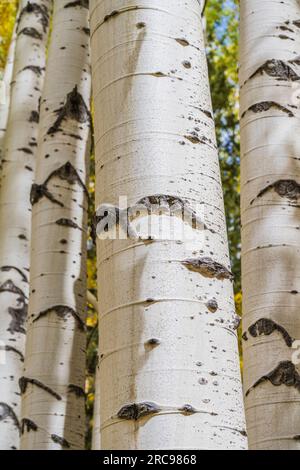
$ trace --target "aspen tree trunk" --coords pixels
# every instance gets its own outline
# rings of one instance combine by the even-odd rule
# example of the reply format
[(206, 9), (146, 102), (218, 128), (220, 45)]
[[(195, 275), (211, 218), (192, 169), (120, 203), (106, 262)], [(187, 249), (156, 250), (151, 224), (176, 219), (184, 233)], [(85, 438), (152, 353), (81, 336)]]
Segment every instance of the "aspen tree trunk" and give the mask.
[(15, 52), (16, 40), (17, 36), (16, 32), (18, 23), (18, 14), (17, 16), (9, 49), (3, 77), (0, 83), (1, 90), (0, 91), (0, 163), (1, 165), (2, 156), (4, 149), (4, 143), (5, 135), (10, 104), (10, 97), (11, 83), (13, 75)]
[[(129, 228), (130, 240), (98, 240), (98, 266), (100, 323), (100, 366), (97, 386), (100, 390), (101, 439), (94, 448), (116, 449), (245, 449), (246, 441), (236, 333), (237, 319), (235, 314), (219, 167), (201, 21), (202, 2), (195, 0), (180, 1), (142, 0), (91, 0), (91, 13), (93, 81), (95, 107), (96, 179), (96, 205), (109, 211), (119, 204), (119, 196), (127, 196), (130, 209), (141, 201), (150, 211), (157, 204), (184, 208), (197, 219), (196, 208), (204, 214), (205, 231), (193, 229), (193, 241), (167, 239), (166, 235), (160, 239), (144, 241), (132, 235), (138, 227)], [(154, 226), (162, 219), (155, 209), (150, 219)], [(139, 216), (132, 223), (140, 222), (142, 227), (145, 218)], [(103, 220), (98, 210), (96, 222)]]
[(29, 291), (29, 252), (31, 217), (31, 208), (29, 199), (35, 163), (39, 114), (39, 101), (43, 84), (46, 55), (45, 51), (48, 34), (50, 0), (38, 0), (32, 2), (22, 1), (18, 25), (10, 108), (5, 139), (4, 156), (2, 163), (0, 197), (0, 345), (5, 354), (4, 362), (0, 367), (0, 449), (19, 448), (20, 415), (20, 400), (19, 379), (22, 374), (24, 357), (25, 329)]
[(300, 339), (300, 252), (299, 210), (300, 182), (299, 104), (300, 58), (299, 54), (300, 36), (300, 9), (299, 2), (292, 0), (284, 2), (277, 0), (241, 0), (241, 68), (240, 73), (241, 95), (242, 193), (242, 271), (244, 320), (243, 324), (246, 413), (251, 449), (300, 450), (300, 417), (299, 413), (300, 387), (300, 375), (299, 357), (293, 349), (294, 339)]
[(53, 30), (48, 55), (47, 69), (41, 109), (36, 175), (30, 196), (33, 206), (30, 296), (24, 376), (21, 380), (22, 404), (22, 432), (21, 447), (25, 450), (83, 449), (85, 441), (85, 358), (86, 338), (85, 331), (86, 295), (87, 291), (86, 280), (87, 210), (88, 196), (87, 183), (90, 146), (89, 142), (91, 118), (89, 109), (91, 88), (89, 42), (88, 2), (71, 2), (67, 0), (54, 0)]

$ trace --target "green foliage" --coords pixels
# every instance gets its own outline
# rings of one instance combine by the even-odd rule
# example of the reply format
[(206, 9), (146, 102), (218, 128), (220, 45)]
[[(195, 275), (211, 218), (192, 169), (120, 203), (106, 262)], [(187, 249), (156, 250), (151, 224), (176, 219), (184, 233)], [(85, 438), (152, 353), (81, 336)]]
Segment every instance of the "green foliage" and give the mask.
[(213, 105), (215, 116), (217, 137), (219, 149), (228, 231), (230, 249), (233, 271), (235, 275), (235, 288), (237, 293), (241, 289), (240, 276), (240, 178), (239, 167), (240, 161), (239, 157), (240, 151), (238, 93), (238, 33), (239, 13), (238, 0), (208, 0), (205, 12), (207, 23), (207, 52)]
[(0, 26), (0, 70), (4, 69), (8, 50), (13, 29), (14, 25), (17, 6), (18, 0), (0, 0), (0, 19), (1, 17)]

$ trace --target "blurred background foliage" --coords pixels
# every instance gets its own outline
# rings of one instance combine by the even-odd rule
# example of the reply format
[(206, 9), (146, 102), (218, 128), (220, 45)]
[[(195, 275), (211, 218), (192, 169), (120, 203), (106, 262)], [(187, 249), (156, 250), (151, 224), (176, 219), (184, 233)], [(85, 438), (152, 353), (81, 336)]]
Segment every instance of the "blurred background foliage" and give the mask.
[[(205, 11), (205, 21), (207, 52), (212, 98), (215, 115), (217, 137), (219, 148), (220, 160), (230, 249), (233, 271), (235, 275), (235, 298), (237, 311), (241, 316), (242, 300), (240, 276), (240, 180), (239, 167), (240, 163), (238, 105), (238, 71), (237, 67), (238, 55), (238, 40), (239, 0), (207, 0)], [(87, 326), (88, 330), (87, 347), (87, 378), (86, 382), (87, 432), (87, 448), (90, 448), (93, 419), (94, 389), (94, 375), (97, 362), (98, 324), (97, 314), (92, 305), (88, 305)], [(5, 65), (6, 57), (15, 20), (18, 0), (0, 0), (0, 80)], [(96, 252), (89, 239), (88, 274), (88, 288), (93, 295), (97, 297), (96, 276)], [(94, 163), (94, 158), (92, 154), (91, 163), (91, 172), (90, 191), (92, 201), (95, 188)], [(90, 206), (90, 218), (94, 211), (94, 207)]]

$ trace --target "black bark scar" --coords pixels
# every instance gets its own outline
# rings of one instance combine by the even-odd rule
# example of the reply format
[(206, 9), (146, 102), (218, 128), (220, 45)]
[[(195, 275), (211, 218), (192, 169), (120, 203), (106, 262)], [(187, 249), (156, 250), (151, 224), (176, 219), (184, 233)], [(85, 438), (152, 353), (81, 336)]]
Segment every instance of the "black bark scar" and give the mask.
[(38, 430), (38, 426), (32, 421), (28, 419), (24, 418), (21, 423), (21, 432), (22, 436), (26, 431), (28, 433), (32, 431), (36, 432)]
[(64, 8), (80, 7), (88, 9), (89, 7), (89, 0), (76, 0), (74, 1), (69, 3), (64, 6)]
[(249, 80), (253, 78), (258, 75), (263, 75), (264, 73), (271, 77), (275, 78), (281, 81), (296, 81), (300, 80), (300, 78), (294, 71), (291, 67), (281, 60), (272, 59), (267, 61), (254, 72), (245, 83)]
[(21, 10), (18, 20), (18, 25), (19, 25), (24, 15), (33, 13), (36, 16), (40, 16), (40, 19), (38, 20), (41, 24), (43, 28), (44, 34), (47, 30), (47, 28), (49, 24), (49, 13), (47, 7), (44, 5), (40, 5), (36, 3), (28, 1), (27, 5)]
[(58, 444), (63, 448), (68, 448), (68, 450), (71, 446), (69, 442), (65, 439), (57, 435), (53, 434), (51, 436), (52, 441), (57, 444)]
[(192, 271), (197, 272), (204, 276), (204, 277), (215, 278), (219, 280), (223, 280), (227, 279), (232, 281), (234, 278), (233, 274), (224, 266), (214, 261), (210, 258), (201, 258), (197, 259), (189, 259), (182, 261), (182, 264)]
[(297, 371), (295, 365), (290, 361), (281, 361), (275, 369), (268, 374), (263, 376), (245, 393), (247, 397), (251, 391), (264, 382), (269, 381), (272, 385), (277, 386), (285, 385), (289, 387), (294, 387), (300, 393), (300, 376)]
[(24, 327), (25, 323), (27, 317), (28, 307), (27, 299), (23, 291), (19, 288), (10, 280), (9, 280), (0, 286), (0, 294), (5, 292), (9, 292), (17, 296), (17, 301), (19, 305), (18, 307), (9, 307), (8, 312), (12, 319), (8, 328), (8, 330), (13, 336), (15, 333), (26, 334), (26, 332)]
[(18, 419), (17, 416), (14, 411), (8, 404), (1, 402), (0, 405), (0, 422), (8, 419), (12, 420), (12, 421), (17, 429), (20, 431), (20, 424)]
[(28, 283), (28, 279), (26, 275), (18, 268), (13, 266), (4, 266), (0, 268), (1, 273), (2, 272), (9, 272), (13, 270), (14, 270), (19, 273), (22, 278), (22, 280), (26, 283)]
[(41, 312), (37, 315), (31, 315), (34, 317), (33, 322), (36, 322), (43, 317), (47, 316), (50, 312), (55, 312), (58, 317), (64, 319), (65, 319), (66, 316), (70, 315), (74, 318), (77, 323), (79, 329), (83, 331), (85, 330), (85, 324), (78, 314), (74, 309), (67, 306), (64, 306), (60, 305), (58, 306), (54, 306), (45, 310)]
[(78, 398), (82, 397), (85, 398), (85, 392), (83, 388), (79, 386), (72, 384), (71, 383), (68, 387), (68, 392), (71, 393), (75, 394)]
[(250, 203), (252, 205), (256, 199), (261, 197), (273, 189), (281, 198), (287, 197), (286, 198), (293, 202), (297, 201), (300, 196), (300, 185), (296, 181), (292, 180), (280, 180), (270, 184), (261, 191), (259, 193)]
[(77, 122), (81, 124), (88, 122), (91, 125), (92, 120), (90, 112), (82, 96), (78, 91), (77, 86), (67, 95), (66, 101), (63, 107), (55, 111), (58, 117), (54, 124), (49, 129), (47, 133), (48, 135), (52, 135), (63, 130), (61, 126), (63, 122), (69, 119)]
[(132, 420), (136, 421), (140, 419), (157, 413), (161, 411), (160, 407), (154, 403), (150, 402), (145, 402), (141, 403), (135, 403), (126, 405), (118, 412), (117, 417), (124, 420)]
[(288, 115), (288, 117), (294, 117), (294, 114), (287, 108), (273, 101), (263, 101), (265, 102), (260, 102), (255, 104), (250, 107), (244, 112), (242, 113), (241, 117), (244, 118), (247, 113), (250, 112), (256, 113), (260, 113), (268, 111), (273, 108), (279, 110)]
[(25, 377), (21, 377), (19, 380), (19, 384), (20, 390), (22, 395), (26, 392), (28, 384), (31, 384), (43, 390), (54, 397), (59, 401), (63, 398), (56, 392), (46, 385), (39, 381), (34, 379)]
[(32, 205), (36, 204), (44, 197), (45, 197), (55, 204), (56, 204), (64, 208), (64, 204), (56, 199), (48, 189), (48, 185), (52, 178), (58, 178), (63, 181), (67, 181), (68, 184), (73, 185), (77, 183), (81, 186), (85, 193), (88, 198), (89, 196), (88, 191), (85, 185), (81, 179), (77, 171), (70, 162), (66, 162), (63, 166), (53, 171), (47, 178), (44, 183), (40, 185), (34, 183), (31, 190), (30, 200)]
[[(291, 347), (294, 341), (294, 340), (285, 329), (280, 325), (274, 322), (272, 319), (262, 318), (249, 327), (248, 331), (251, 336), (255, 338), (262, 335), (270, 336), (272, 334), (276, 331), (281, 334), (287, 346)], [(243, 339), (247, 341), (249, 337), (244, 332)]]

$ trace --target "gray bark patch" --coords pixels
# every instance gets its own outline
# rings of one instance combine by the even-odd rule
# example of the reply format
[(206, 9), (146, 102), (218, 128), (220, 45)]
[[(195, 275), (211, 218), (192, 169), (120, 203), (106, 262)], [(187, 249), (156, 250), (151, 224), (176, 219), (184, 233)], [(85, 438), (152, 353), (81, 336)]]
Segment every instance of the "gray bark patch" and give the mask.
[(150, 402), (145, 402), (141, 403), (135, 403), (127, 405), (121, 408), (117, 415), (118, 419), (131, 420), (136, 421), (140, 419), (157, 413), (161, 411), (161, 408), (157, 404)]
[(189, 259), (182, 261), (182, 264), (190, 270), (198, 273), (204, 276), (204, 277), (215, 278), (219, 280), (223, 280), (227, 279), (232, 281), (234, 277), (232, 273), (226, 267), (219, 263), (214, 261), (210, 258), (206, 258), (193, 259)]

